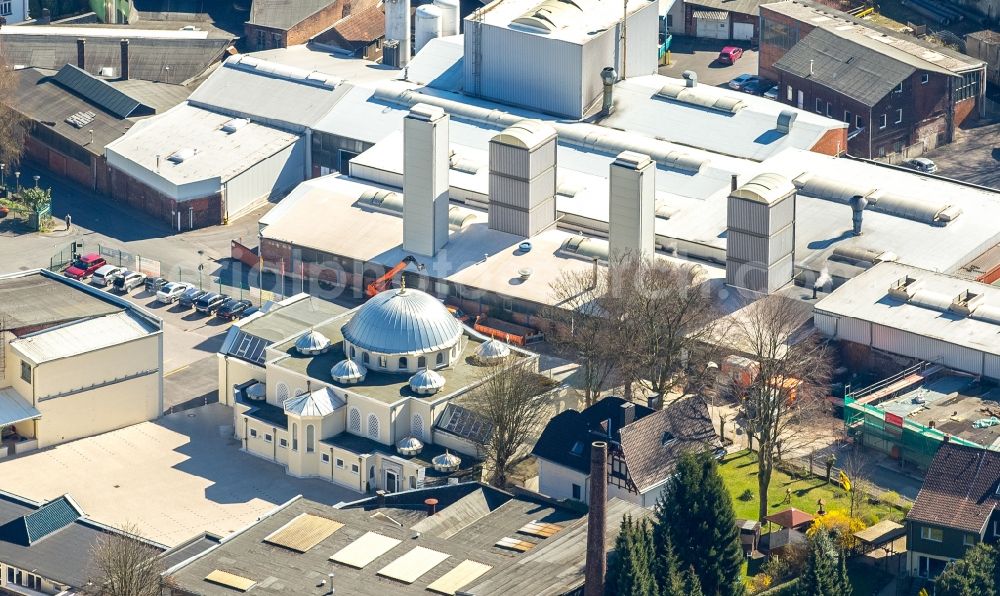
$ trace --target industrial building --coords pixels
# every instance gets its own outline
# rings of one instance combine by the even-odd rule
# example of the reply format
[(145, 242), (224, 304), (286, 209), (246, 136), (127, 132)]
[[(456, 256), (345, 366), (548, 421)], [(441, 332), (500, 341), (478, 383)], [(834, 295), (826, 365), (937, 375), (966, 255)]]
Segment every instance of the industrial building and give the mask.
[(616, 498), (601, 507), (592, 507), (589, 513), (527, 491), (512, 494), (481, 483), (466, 483), (371, 497), (331, 507), (296, 497), (228, 538), (217, 547), (165, 570), (171, 596), (228, 596), (236, 591), (265, 594), (341, 593), (362, 596), (440, 594), (475, 594), (483, 596), (580, 594), (605, 580), (587, 564), (594, 556), (604, 559), (613, 548), (624, 516), (641, 519), (650, 512)]
[(135, 205), (172, 225), (178, 231), (222, 223), (254, 209), (272, 197), (280, 196), (310, 175), (310, 127), (330, 109), (341, 97), (340, 80), (318, 73), (292, 68), (245, 56), (230, 57), (184, 104), (131, 128), (126, 135), (107, 146), (106, 157), (110, 170), (112, 197)]
[(522, 359), (525, 367), (538, 368), (535, 354), (484, 336), (463, 325), (438, 300), (419, 290), (403, 287), (378, 293), (362, 306), (349, 311), (315, 297), (299, 295), (280, 302), (231, 329), (219, 353), (220, 394), (225, 403), (234, 407), (235, 434), (245, 452), (282, 464), (292, 476), (323, 478), (361, 493), (382, 490), (394, 492), (442, 483), (467, 474), (479, 457), (477, 440), (487, 427), (480, 417), (454, 402), (481, 383), (493, 365), (510, 357)]
[(163, 395), (162, 382), (163, 342), (161, 321), (124, 300), (75, 281), (41, 270), (0, 276), (0, 425), (4, 449), (0, 451), (0, 457), (47, 447), (158, 418), (162, 411)]
[(366, 10), (377, 4), (377, 0), (299, 0), (292, 2), (285, 0), (255, 0), (251, 3), (249, 20), (245, 23), (244, 30), (246, 42), (250, 48), (257, 51), (291, 46), (306, 43), (314, 36), (328, 29), (337, 22), (353, 13), (358, 13)]

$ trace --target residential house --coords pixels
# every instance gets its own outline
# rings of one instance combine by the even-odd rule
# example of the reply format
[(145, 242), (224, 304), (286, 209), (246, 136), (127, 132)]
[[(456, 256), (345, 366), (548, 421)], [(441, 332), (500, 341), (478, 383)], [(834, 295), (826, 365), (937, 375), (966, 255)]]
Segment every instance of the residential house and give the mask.
[(20, 23), (30, 19), (29, 10), (29, 4), (28, 0), (0, 0), (0, 26)]
[(759, 10), (760, 0), (684, 0), (684, 20), (683, 31), (685, 35), (703, 38), (746, 41), (756, 44), (759, 38)]
[[(580, 595), (591, 573), (586, 571), (588, 513), (522, 489), (512, 494), (481, 483), (464, 483), (376, 496), (331, 507), (298, 497), (262, 516), (256, 523), (233, 534), (218, 546), (166, 570), (171, 596), (229, 596), (237, 592), (277, 594), (347, 594), (358, 596), (449, 594), (473, 594), (484, 596), (535, 595)], [(640, 519), (652, 513), (627, 502), (613, 498), (605, 505), (605, 549), (612, 551), (624, 515)]]
[(968, 548), (980, 542), (993, 543), (1000, 541), (1000, 452), (946, 442), (938, 449), (915, 502), (906, 519), (907, 535), (907, 568), (912, 575), (928, 578), (935, 578), (950, 561), (963, 557)]
[(417, 289), (403, 288), (381, 292), (357, 309), (346, 310), (304, 294), (288, 299), (230, 331), (220, 351), (220, 394), (225, 403), (234, 407), (235, 434), (245, 452), (282, 464), (292, 476), (323, 478), (362, 493), (381, 489), (392, 492), (423, 487), (466, 476), (478, 461), (476, 438), (487, 432), (481, 417), (451, 403), (480, 384), (496, 362), (508, 357), (520, 359), (524, 365), (537, 370), (537, 355), (484, 336), (461, 324), (440, 301)]
[(162, 322), (124, 299), (44, 270), (0, 276), (0, 416), (1, 458), (106, 432), (159, 417), (163, 408), (163, 347)]
[(365, 10), (376, 4), (378, 0), (298, 0), (294, 1), (282, 0), (253, 0), (249, 21), (245, 25), (245, 39), (251, 51), (282, 48), (305, 43), (314, 36), (326, 30), (339, 21), (353, 13)]
[(671, 402), (659, 411), (613, 396), (602, 399), (583, 411), (567, 410), (552, 418), (543, 431), (532, 452), (539, 462), (539, 491), (553, 498), (588, 502), (590, 477), (590, 445), (594, 440), (608, 442), (608, 496), (622, 499), (646, 507), (653, 507), (666, 482), (672, 474), (677, 459), (686, 451), (715, 451), (723, 448), (709, 418), (707, 407), (699, 397)]
[(847, 150), (851, 155), (899, 161), (952, 141), (955, 131), (962, 123), (979, 115), (985, 91), (985, 62), (914, 37), (874, 25), (810, 0), (787, 0), (761, 6), (761, 36), (759, 58), (759, 76), (779, 82), (778, 100), (844, 122), (848, 125)]

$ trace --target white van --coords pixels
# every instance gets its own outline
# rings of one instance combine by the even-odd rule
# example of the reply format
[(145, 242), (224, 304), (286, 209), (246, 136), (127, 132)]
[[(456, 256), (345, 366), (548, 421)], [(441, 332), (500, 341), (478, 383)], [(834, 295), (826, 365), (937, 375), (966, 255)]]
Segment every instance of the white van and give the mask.
[(94, 271), (91, 281), (92, 284), (99, 287), (105, 287), (109, 285), (113, 282), (114, 277), (124, 272), (126, 270), (122, 267), (109, 265), (105, 265)]

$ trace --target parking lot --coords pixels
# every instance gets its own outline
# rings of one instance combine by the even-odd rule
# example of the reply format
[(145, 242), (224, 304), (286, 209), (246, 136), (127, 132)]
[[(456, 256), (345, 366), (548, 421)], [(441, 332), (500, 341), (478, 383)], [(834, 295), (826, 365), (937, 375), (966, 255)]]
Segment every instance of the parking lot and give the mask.
[(938, 174), (951, 178), (1000, 190), (1000, 122), (988, 125), (957, 131), (955, 142), (929, 152), (923, 156), (933, 160), (938, 166)]
[(681, 37), (675, 35), (671, 43), (670, 64), (659, 67), (659, 73), (665, 76), (680, 78), (684, 70), (692, 70), (697, 73), (699, 82), (715, 86), (722, 86), (727, 84), (729, 80), (740, 74), (747, 73), (756, 75), (758, 70), (758, 53), (744, 44), (744, 54), (735, 65), (722, 65), (715, 60), (723, 46), (739, 44), (731, 41)]

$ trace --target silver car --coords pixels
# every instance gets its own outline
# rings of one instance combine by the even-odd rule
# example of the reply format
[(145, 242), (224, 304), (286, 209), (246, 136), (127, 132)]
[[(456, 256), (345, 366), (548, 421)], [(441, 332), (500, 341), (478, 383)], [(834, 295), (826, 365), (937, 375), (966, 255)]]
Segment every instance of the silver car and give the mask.
[(157, 302), (164, 304), (172, 304), (178, 301), (183, 294), (192, 287), (190, 284), (182, 282), (170, 282), (165, 285), (157, 292), (156, 297)]
[(920, 157), (911, 159), (903, 164), (908, 167), (923, 173), (935, 173), (938, 169), (935, 163), (927, 158)]

